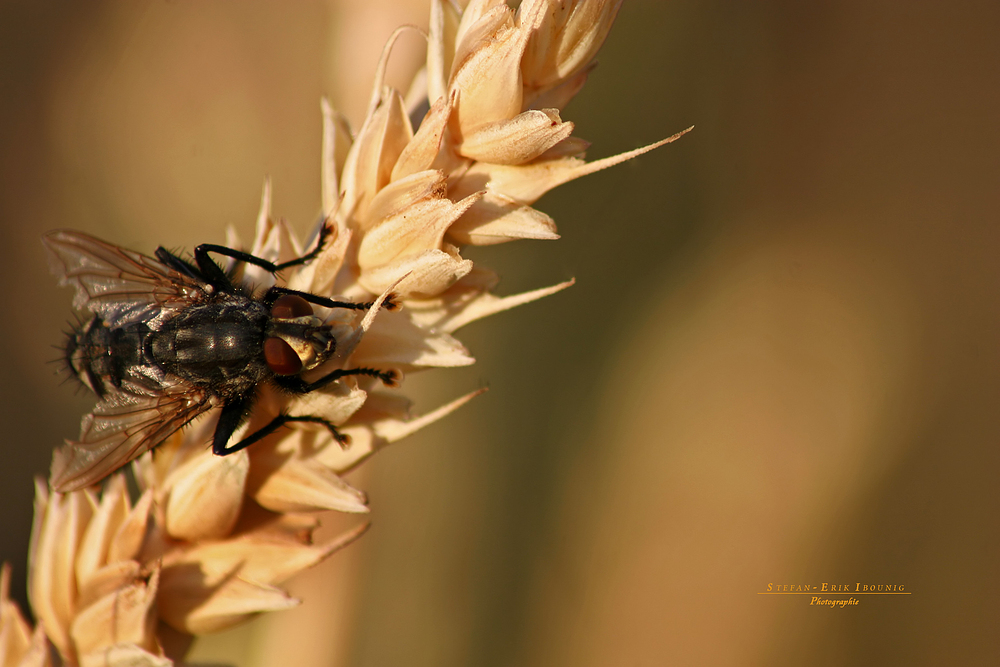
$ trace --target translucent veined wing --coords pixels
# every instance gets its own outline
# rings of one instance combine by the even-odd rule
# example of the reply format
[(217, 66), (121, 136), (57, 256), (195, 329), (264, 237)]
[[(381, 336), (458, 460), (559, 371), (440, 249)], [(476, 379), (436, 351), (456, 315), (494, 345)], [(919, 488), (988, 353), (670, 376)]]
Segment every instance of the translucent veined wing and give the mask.
[(51, 484), (56, 491), (65, 493), (94, 484), (163, 441), (188, 422), (212, 407), (211, 400), (200, 390), (179, 387), (155, 394), (140, 395), (124, 391), (111, 394), (95, 406), (94, 410), (82, 419), (80, 441), (70, 441), (55, 451), (52, 467)]
[(81, 309), (85, 308), (98, 315), (106, 322), (126, 323), (142, 319), (152, 319), (166, 310), (173, 310), (203, 298), (206, 293), (204, 284), (193, 278), (172, 269), (154, 258), (110, 244), (79, 232), (68, 230), (57, 230), (43, 235), (42, 242), (50, 252), (50, 266), (62, 285), (70, 285), (75, 288), (74, 307)]

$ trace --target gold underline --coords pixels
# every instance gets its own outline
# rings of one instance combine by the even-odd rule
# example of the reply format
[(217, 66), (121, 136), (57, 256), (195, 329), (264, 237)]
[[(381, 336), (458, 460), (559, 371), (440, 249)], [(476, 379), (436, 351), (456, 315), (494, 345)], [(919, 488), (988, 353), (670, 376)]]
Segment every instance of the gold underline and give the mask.
[(819, 594), (834, 595), (864, 595), (868, 594), (875, 595), (909, 595), (913, 593), (909, 592), (842, 592), (820, 591), (813, 591), (809, 592), (759, 592), (756, 594), (767, 595), (813, 595), (819, 593)]

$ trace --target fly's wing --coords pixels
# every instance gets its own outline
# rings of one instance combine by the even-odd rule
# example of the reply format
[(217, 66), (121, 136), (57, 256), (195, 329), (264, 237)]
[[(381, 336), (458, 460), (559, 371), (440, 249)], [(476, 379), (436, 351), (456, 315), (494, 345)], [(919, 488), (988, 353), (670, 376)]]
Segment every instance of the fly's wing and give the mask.
[(85, 308), (98, 315), (106, 322), (125, 323), (142, 319), (150, 319), (164, 309), (178, 308), (204, 297), (204, 285), (195, 279), (172, 269), (154, 258), (110, 244), (79, 232), (68, 230), (57, 230), (43, 235), (42, 242), (50, 252), (50, 266), (62, 285), (72, 285), (76, 290), (74, 305), (77, 309)]
[(178, 389), (152, 395), (139, 395), (128, 392), (116, 392), (105, 398), (82, 420), (80, 441), (69, 441), (54, 452), (50, 482), (56, 491), (65, 493), (94, 484), (157, 445), (194, 418), (212, 406), (203, 392)]

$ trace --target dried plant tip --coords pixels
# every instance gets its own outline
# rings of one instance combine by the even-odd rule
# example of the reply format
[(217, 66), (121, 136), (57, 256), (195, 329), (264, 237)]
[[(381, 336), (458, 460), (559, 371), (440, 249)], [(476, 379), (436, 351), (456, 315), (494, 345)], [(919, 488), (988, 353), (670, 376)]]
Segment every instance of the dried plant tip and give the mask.
[(217, 539), (227, 536), (236, 524), (244, 498), (246, 482), (250, 467), (250, 461), (246, 449), (226, 456), (216, 456), (208, 449), (187, 461), (169, 476), (164, 486), (167, 494), (165, 515), (167, 533), (175, 538), (191, 542), (207, 539)]
[(9, 597), (11, 570), (9, 563), (4, 563), (0, 572), (0, 665), (24, 667), (47, 667), (51, 664), (47, 642), (41, 628), (33, 632), (17, 605)]
[(260, 464), (252, 473), (247, 490), (261, 506), (276, 512), (305, 512), (327, 510), (334, 510), (351, 513), (365, 513), (369, 511), (365, 494), (353, 488), (324, 466), (311, 459), (301, 459), (294, 456), (283, 456), (278, 452), (266, 458), (261, 457), (254, 460)]
[(72, 622), (71, 633), (78, 653), (85, 654), (121, 643), (133, 644), (149, 651), (155, 650), (157, 644), (154, 631), (156, 618), (153, 614), (159, 573), (155, 571), (148, 581), (139, 580), (114, 590), (80, 611)]
[(160, 617), (175, 629), (194, 635), (216, 632), (237, 624), (256, 613), (291, 608), (299, 603), (279, 589), (247, 581), (235, 575), (231, 575), (219, 581), (208, 580), (196, 565), (191, 564), (164, 567), (161, 580), (161, 593), (159, 607)]
[(147, 490), (121, 523), (109, 547), (108, 554), (108, 562), (138, 558), (146, 540), (148, 524), (153, 503), (153, 490)]
[(531, 32), (521, 66), (525, 90), (525, 105), (529, 106), (536, 97), (565, 83), (587, 67), (603, 44), (619, 10), (623, 0), (572, 0), (556, 2), (549, 0), (525, 0), (521, 5), (518, 13), (522, 28)]
[(134, 644), (122, 643), (98, 649), (81, 657), (80, 667), (172, 667), (175, 663), (169, 659), (150, 652)]
[(569, 137), (574, 127), (573, 123), (561, 121), (558, 109), (528, 110), (510, 119), (498, 120), (479, 127), (466, 133), (459, 149), (462, 155), (474, 160), (496, 164), (515, 165), (527, 163), (538, 157), (561, 141)]

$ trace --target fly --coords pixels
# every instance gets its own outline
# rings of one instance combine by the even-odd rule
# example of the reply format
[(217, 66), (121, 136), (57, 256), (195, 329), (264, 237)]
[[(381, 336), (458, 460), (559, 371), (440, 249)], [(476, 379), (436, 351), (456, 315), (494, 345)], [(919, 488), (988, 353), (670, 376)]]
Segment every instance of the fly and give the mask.
[[(215, 254), (260, 267), (271, 274), (307, 263), (319, 254), (330, 228), (324, 225), (315, 248), (301, 257), (279, 264), (224, 246), (208, 244), (196, 246), (192, 263), (159, 246), (153, 258), (68, 229), (51, 232), (42, 237), (61, 284), (76, 287), (75, 308), (89, 310), (93, 316), (69, 332), (64, 356), (71, 373), (98, 397), (98, 404), (82, 420), (80, 438), (57, 450), (53, 463), (52, 486), (64, 493), (93, 484), (157, 445), (195, 418), (214, 407), (222, 407), (212, 440), (213, 453), (223, 456), (243, 449), (291, 422), (310, 422), (325, 426), (342, 446), (348, 442), (332, 423), (320, 416), (279, 414), (267, 424), (230, 446), (229, 441), (250, 415), (259, 385), (267, 383), (292, 396), (310, 393), (346, 376), (371, 376), (393, 385), (396, 373), (368, 368), (336, 369), (310, 382), (301, 376), (330, 360), (338, 347), (330, 326), (314, 314), (313, 305), (366, 311), (376, 304), (335, 300), (274, 285), (260, 293), (223, 270), (209, 255)], [(388, 298), (383, 305), (395, 307)]]

